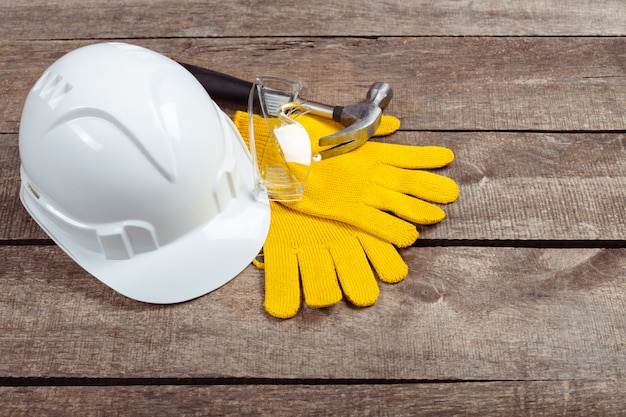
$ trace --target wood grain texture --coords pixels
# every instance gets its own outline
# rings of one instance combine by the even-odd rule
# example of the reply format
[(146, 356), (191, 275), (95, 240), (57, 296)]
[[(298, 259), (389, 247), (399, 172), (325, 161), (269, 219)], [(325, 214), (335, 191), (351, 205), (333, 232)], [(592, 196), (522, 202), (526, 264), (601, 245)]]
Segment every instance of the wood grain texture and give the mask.
[(143, 416), (154, 417), (178, 415), (193, 416), (237, 416), (247, 415), (279, 417), (286, 416), (321, 416), (326, 415), (351, 416), (404, 417), (425, 416), (466, 417), (492, 415), (505, 415), (615, 417), (623, 415), (623, 408), (619, 401), (624, 399), (623, 380), (609, 381), (574, 381), (466, 383), (371, 385), (273, 385), (156, 386), (66, 387), (0, 387), (0, 400), (5, 404), (4, 411), (15, 417), (41, 415), (53, 417), (78, 416)]
[[(150, 48), (176, 59), (248, 79), (260, 71), (280, 72), (289, 63), (290, 74), (307, 81), (309, 98), (334, 104), (346, 104), (362, 100), (368, 87), (375, 81), (385, 80), (393, 86), (395, 94), (387, 112), (402, 118), (404, 130), (480, 130), (625, 131), (626, 124), (626, 37), (611, 38), (350, 38), (339, 41), (333, 38), (144, 39), (127, 40)], [(0, 42), (0, 54), (9, 56), (0, 70), (0, 76), (4, 81), (5, 93), (0, 99), (0, 133), (17, 133), (22, 106), (28, 91), (46, 67), (67, 52), (95, 41)]]
[[(444, 207), (448, 218), (436, 226), (419, 226), (422, 239), (500, 240), (595, 241), (626, 240), (626, 134), (593, 134), (458, 132), (409, 132), (403, 131), (379, 140), (407, 145), (434, 145), (448, 147), (455, 152), (456, 160), (448, 167), (434, 172), (453, 178), (459, 185), (461, 192), (459, 201)], [(0, 135), (4, 139), (0, 146), (0, 195), (0, 240), (46, 239), (46, 235), (36, 225), (23, 208), (19, 200), (19, 162), (17, 146), (17, 135)]]
[[(320, 0), (269, 2), (251, 2), (244, 0), (234, 0), (226, 2), (200, 1), (173, 2), (168, 0), (110, 1), (104, 3), (91, 0), (53, 1), (33, 0), (26, 2), (2, 2), (0, 13), (5, 19), (0, 31), (1, 39), (99, 39), (129, 37), (150, 38), (172, 37), (179, 38), (211, 37), (318, 36), (417, 36), (504, 36), (508, 35), (539, 36), (571, 35), (592, 36), (625, 35), (626, 10), (621, 0), (558, 0), (501, 1), (477, 0), (414, 1), (396, 0), (381, 2), (364, 1), (330, 2)], [(52, 20), (63, 24), (51, 24)]]
[(381, 297), (372, 308), (356, 309), (343, 302), (329, 309), (303, 308), (296, 318), (285, 321), (270, 318), (262, 309), (262, 273), (251, 267), (218, 291), (188, 303), (159, 307), (132, 301), (105, 287), (78, 267), (55, 246), (0, 246), (0, 262), (5, 267), (0, 277), (0, 317), (0, 376), (15, 378), (219, 378), (441, 380), (610, 380), (626, 378), (626, 315), (626, 249), (536, 249), (463, 247), (406, 249), (401, 252), (410, 267), (409, 277), (397, 285), (381, 285)]
[[(540, 416), (622, 416), (626, 407), (626, 146), (626, 8), (623, 0), (501, 0), (345, 2), (173, 1), (162, 0), (0, 1), (0, 201), (0, 415), (205, 415)], [(374, 306), (361, 310), (343, 302), (328, 309), (303, 308), (294, 319), (282, 321), (269, 317), (262, 308), (263, 273), (251, 266), (220, 290), (184, 304), (160, 306), (141, 304), (119, 295), (83, 271), (43, 234), (18, 203), (19, 171), (18, 133), (21, 110), (29, 89), (47, 66), (72, 49), (105, 40), (121, 40), (142, 45), (176, 59), (250, 79), (259, 71), (287, 72), (308, 82), (307, 98), (341, 105), (361, 100), (372, 81), (387, 80), (396, 92), (388, 111), (402, 120), (401, 132), (380, 140), (411, 145), (442, 145), (455, 151), (455, 162), (438, 172), (454, 179), (462, 187), (459, 201), (446, 207), (447, 219), (438, 225), (423, 227), (416, 246), (399, 251), (411, 268), (407, 279), (395, 285), (381, 284), (381, 296)], [(230, 114), (238, 107), (232, 103), (218, 102)]]

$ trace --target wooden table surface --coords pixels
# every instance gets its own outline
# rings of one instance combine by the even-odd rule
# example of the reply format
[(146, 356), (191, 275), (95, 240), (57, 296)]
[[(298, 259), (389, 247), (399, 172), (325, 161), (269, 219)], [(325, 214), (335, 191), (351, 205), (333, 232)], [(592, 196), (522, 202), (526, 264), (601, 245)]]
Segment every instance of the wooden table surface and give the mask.
[[(127, 1), (3, 1), (0, 5), (0, 162), (0, 414), (13, 416), (310, 415), (400, 416), (437, 415), (626, 416), (626, 3), (622, 0), (341, 1), (221, 2), (147, 0)], [(113, 292), (73, 263), (33, 222), (19, 203), (18, 126), (26, 93), (46, 67), (73, 48), (105, 40), (120, 40), (148, 47), (173, 58), (249, 79), (262, 69), (291, 74), (307, 81), (309, 98), (341, 105), (359, 100), (372, 82), (385, 79), (396, 91), (388, 111), (402, 120), (401, 130), (386, 140), (402, 144), (447, 146), (455, 152), (455, 162), (439, 172), (459, 182), (460, 200), (446, 208), (448, 217), (436, 226), (420, 227), (421, 236), (414, 246), (400, 251), (411, 270), (406, 280), (396, 285), (381, 284), (380, 300), (371, 308), (356, 309), (343, 302), (329, 309), (303, 308), (293, 320), (276, 320), (262, 309), (263, 274), (252, 266), (219, 290), (187, 303), (171, 306), (145, 305)]]

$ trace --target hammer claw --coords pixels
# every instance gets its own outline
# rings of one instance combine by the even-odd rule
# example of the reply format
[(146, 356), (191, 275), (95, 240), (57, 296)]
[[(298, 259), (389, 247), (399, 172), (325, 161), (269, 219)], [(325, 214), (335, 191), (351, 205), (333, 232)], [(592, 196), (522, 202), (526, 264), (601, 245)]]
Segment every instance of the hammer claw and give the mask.
[(382, 112), (387, 106), (393, 95), (393, 91), (389, 84), (381, 82), (377, 82), (372, 85), (367, 93), (366, 100), (360, 103), (343, 107), (340, 114), (333, 118), (338, 121), (346, 127), (345, 129), (332, 135), (321, 138), (319, 141), (319, 146), (333, 146), (319, 153), (323, 158), (327, 158), (347, 152), (356, 148), (366, 142), (369, 138), (373, 136), (380, 123)]
[(326, 136), (319, 139), (319, 145), (323, 147), (327, 145), (332, 147), (319, 152), (322, 159), (326, 159), (335, 156), (354, 150), (369, 140), (380, 124), (382, 113), (381, 109), (377, 107), (376, 111), (370, 114), (365, 118), (359, 120), (348, 127), (332, 135)]

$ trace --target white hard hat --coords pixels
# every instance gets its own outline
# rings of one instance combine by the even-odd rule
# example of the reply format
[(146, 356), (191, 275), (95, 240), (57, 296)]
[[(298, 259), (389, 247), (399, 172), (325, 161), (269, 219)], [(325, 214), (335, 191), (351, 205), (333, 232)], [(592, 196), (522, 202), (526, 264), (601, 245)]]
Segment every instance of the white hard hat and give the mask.
[(229, 118), (218, 108), (195, 78), (175, 61), (148, 49), (123, 43), (105, 43), (87, 46), (68, 53), (49, 67), (31, 90), (24, 105), (19, 134), (22, 183), (20, 197), (28, 212), (56, 243), (83, 268), (107, 285), (127, 297), (150, 303), (172, 303), (186, 301), (207, 293), (230, 281), (252, 261), (264, 243), (269, 227), (269, 202), (254, 197), (251, 157), (240, 135)]

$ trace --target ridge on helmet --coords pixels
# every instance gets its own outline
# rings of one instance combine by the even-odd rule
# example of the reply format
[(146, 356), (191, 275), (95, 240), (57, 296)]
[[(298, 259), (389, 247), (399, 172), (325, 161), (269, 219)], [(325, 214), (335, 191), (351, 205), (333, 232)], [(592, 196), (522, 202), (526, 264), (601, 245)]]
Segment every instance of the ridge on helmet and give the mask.
[(133, 299), (156, 303), (182, 302), (202, 295), (226, 283), (244, 269), (260, 250), (269, 229), (269, 203), (254, 197), (251, 156), (236, 128), (191, 74), (175, 61), (148, 49), (124, 43), (104, 43), (83, 47), (66, 54), (48, 68), (29, 92), (23, 109), (19, 135), (22, 183), (19, 195), (27, 211), (52, 239), (82, 267), (111, 288)]

